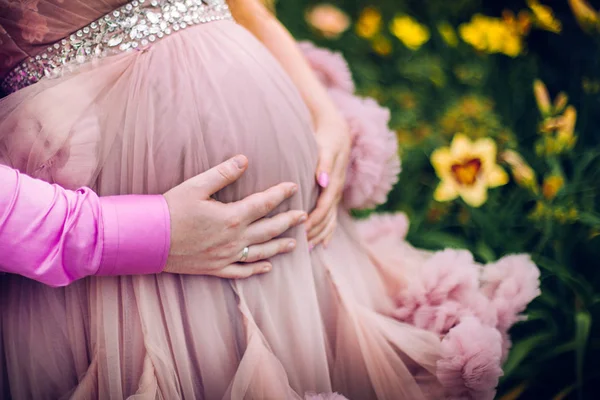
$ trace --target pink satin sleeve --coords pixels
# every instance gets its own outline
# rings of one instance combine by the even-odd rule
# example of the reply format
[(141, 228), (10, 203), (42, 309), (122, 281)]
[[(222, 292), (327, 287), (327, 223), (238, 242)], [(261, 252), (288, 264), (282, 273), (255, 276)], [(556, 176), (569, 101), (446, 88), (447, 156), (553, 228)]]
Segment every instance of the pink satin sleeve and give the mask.
[(165, 198), (159, 195), (99, 197), (87, 187), (73, 192), (32, 178), (6, 166), (0, 166), (0, 271), (19, 274), (52, 286), (63, 286), (83, 277), (93, 275), (122, 275), (159, 273), (164, 268), (169, 251), (170, 237), (170, 218)]

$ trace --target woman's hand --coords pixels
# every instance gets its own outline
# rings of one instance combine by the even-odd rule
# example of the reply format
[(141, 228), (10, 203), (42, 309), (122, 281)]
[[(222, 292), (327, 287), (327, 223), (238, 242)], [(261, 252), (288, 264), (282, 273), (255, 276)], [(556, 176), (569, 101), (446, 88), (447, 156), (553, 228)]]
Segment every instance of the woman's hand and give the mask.
[(261, 0), (228, 0), (234, 19), (264, 44), (280, 63), (295, 85), (309, 109), (315, 123), (317, 140), (320, 154), (319, 163), (316, 173), (318, 183), (323, 189), (315, 209), (309, 217), (307, 228), (309, 244), (313, 247), (321, 243), (328, 244), (336, 225), (337, 207), (340, 201), (345, 181), (345, 175), (349, 157), (351, 141), (346, 122), (338, 112), (326, 89), (321, 83), (304, 57), (294, 39), (275, 17), (267, 10)]
[(309, 216), (306, 226), (310, 249), (322, 243), (327, 246), (333, 235), (337, 222), (337, 214), (338, 206), (341, 200), (344, 187), (351, 146), (351, 140), (348, 127), (344, 119), (337, 111), (327, 112), (327, 117), (318, 120), (315, 134), (319, 150), (319, 159), (316, 174), (317, 182), (322, 189), (316, 207)]

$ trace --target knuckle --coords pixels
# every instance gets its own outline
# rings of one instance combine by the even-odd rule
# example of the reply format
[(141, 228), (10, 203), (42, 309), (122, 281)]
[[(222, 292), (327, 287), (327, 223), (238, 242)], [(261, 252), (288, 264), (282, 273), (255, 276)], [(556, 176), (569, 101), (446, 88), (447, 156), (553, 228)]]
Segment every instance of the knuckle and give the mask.
[(220, 251), (219, 247), (213, 246), (210, 247), (205, 250), (205, 252), (206, 256), (210, 259), (216, 259), (220, 258)]
[(233, 170), (233, 165), (229, 162), (225, 162), (227, 163), (222, 164), (217, 167), (217, 171), (223, 178), (224, 179), (228, 181), (234, 181), (235, 179), (235, 174)]
[(232, 229), (236, 229), (240, 227), (242, 223), (242, 219), (239, 215), (235, 214), (230, 214), (226, 219), (226, 224), (227, 228)]
[(266, 214), (270, 211), (276, 207), (276, 202), (271, 199), (266, 199), (263, 204), (263, 206), (262, 210), (264, 214)]
[(273, 238), (279, 235), (282, 231), (281, 227), (279, 225), (276, 225), (272, 226), (267, 229), (267, 233), (268, 237)]
[(226, 254), (229, 255), (238, 251), (239, 247), (240, 247), (237, 241), (232, 241), (223, 245), (223, 249)]

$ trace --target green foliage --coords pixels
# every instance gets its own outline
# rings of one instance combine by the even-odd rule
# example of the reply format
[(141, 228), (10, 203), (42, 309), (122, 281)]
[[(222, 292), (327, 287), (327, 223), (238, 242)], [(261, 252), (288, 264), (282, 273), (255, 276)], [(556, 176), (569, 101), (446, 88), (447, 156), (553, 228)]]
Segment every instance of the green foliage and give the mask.
[[(319, 45), (341, 51), (348, 60), (360, 92), (374, 98), (392, 110), (392, 127), (398, 134), (403, 165), (401, 179), (380, 211), (405, 211), (412, 221), (408, 239), (415, 245), (431, 249), (450, 247), (468, 248), (483, 263), (511, 253), (529, 252), (542, 271), (542, 295), (530, 305), (528, 321), (519, 324), (512, 330), (513, 348), (505, 366), (500, 395), (521, 385), (524, 390), (519, 398), (593, 398), (594, 380), (600, 375), (600, 364), (594, 361), (600, 357), (600, 179), (600, 52), (598, 39), (587, 34), (578, 26), (566, 2), (548, 2), (561, 26), (560, 33), (548, 31), (524, 1), (484, 2), (475, 0), (414, 2), (405, 0), (349, 1), (332, 2), (348, 15), (352, 23), (338, 38), (324, 38), (304, 20), (306, 10), (317, 2), (302, 0), (285, 0), (276, 5), (278, 16), (298, 39), (309, 39)], [(453, 136), (460, 131), (472, 138), (490, 137), (497, 143), (499, 155), (510, 148), (522, 157), (526, 166), (514, 166), (499, 157), (498, 162), (512, 177), (507, 185), (490, 190), (487, 202), (479, 208), (473, 208), (459, 200), (443, 203), (434, 201), (433, 194), (439, 182), (429, 158), (434, 149), (449, 145)], [(431, 36), (419, 49), (411, 50), (390, 31), (390, 24), (396, 15), (408, 15), (427, 28)], [(532, 88), (537, 78), (546, 84), (552, 101), (563, 91), (576, 114), (576, 128), (569, 133), (567, 113), (560, 104), (547, 111), (538, 109)], [(500, 18), (504, 10), (511, 10), (514, 16), (526, 9), (533, 25), (511, 39), (516, 47), (494, 42), (508, 23)], [(476, 30), (470, 44), (460, 39), (459, 26), (470, 21), (477, 13), (498, 19), (499, 26), (486, 26), (484, 34)], [(357, 35), (356, 24), (365, 7), (372, 7), (381, 15), (382, 21), (376, 34), (366, 37)], [(458, 41), (446, 40), (438, 28), (442, 22), (452, 26)], [(486, 50), (477, 51), (477, 34), (488, 35)], [(530, 167), (535, 176), (528, 181), (518, 175)], [(409, 36), (419, 34), (407, 28)]]

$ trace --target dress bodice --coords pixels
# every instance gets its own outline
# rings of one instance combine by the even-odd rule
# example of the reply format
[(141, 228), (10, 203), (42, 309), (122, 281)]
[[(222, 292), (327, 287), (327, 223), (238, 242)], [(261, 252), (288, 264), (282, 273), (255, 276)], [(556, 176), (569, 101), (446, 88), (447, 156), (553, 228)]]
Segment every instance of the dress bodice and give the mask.
[(19, 63), (26, 58), (37, 55), (45, 50), (49, 44), (54, 43), (64, 37), (124, 4), (128, 0), (0, 0), (0, 78), (2, 78)]

